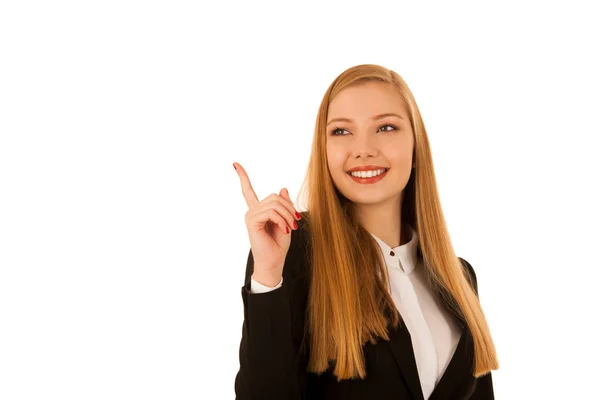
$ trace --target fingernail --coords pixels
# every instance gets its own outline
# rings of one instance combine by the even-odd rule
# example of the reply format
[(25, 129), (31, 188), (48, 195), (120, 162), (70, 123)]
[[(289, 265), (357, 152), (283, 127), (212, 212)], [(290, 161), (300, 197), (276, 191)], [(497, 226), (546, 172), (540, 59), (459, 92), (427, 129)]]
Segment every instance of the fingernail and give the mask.
[(294, 221), (294, 229), (297, 229), (298, 227), (297, 223)]
[(234, 169), (237, 170), (236, 165), (235, 167), (235, 163), (233, 163)]
[(301, 217), (301, 215), (297, 212), (295, 212), (295, 215), (297, 219), (300, 219)]

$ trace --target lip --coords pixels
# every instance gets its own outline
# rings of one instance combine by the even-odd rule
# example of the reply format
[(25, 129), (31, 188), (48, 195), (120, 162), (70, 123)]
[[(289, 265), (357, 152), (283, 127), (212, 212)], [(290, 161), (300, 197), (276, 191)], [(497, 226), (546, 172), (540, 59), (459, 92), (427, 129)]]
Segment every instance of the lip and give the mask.
[(361, 171), (377, 170), (382, 169), (390, 169), (385, 167), (374, 165), (365, 165), (363, 166), (358, 166), (346, 171), (348, 173), (350, 172)]
[(375, 183), (379, 181), (385, 177), (389, 171), (389, 169), (388, 169), (383, 173), (374, 177), (368, 178), (363, 178), (355, 177), (348, 172), (347, 175), (353, 180), (358, 183), (363, 184), (371, 184)]

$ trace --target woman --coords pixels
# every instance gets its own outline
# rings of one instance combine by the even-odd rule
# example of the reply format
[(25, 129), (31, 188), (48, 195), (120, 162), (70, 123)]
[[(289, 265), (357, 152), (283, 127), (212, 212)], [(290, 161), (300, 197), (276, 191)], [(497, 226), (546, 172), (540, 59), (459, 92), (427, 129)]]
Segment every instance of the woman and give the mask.
[(426, 130), (411, 90), (397, 73), (377, 65), (358, 65), (343, 72), (329, 87), (319, 107), (308, 171), (303, 187), (307, 187), (307, 211), (298, 213), (286, 189), (258, 201), (244, 168), (234, 162), (248, 207), (245, 219), (251, 243), (242, 293), (244, 318), (240, 351), (240, 367), (234, 383), (237, 399), (494, 399), (491, 370), (499, 368), (495, 348), (478, 296), (475, 272), (469, 262), (455, 255), (439, 199)]

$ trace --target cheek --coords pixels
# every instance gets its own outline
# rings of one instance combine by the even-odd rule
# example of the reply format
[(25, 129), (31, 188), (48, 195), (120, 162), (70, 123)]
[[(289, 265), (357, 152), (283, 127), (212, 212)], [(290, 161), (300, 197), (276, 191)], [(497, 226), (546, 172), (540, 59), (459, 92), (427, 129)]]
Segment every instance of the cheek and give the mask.
[(332, 173), (344, 172), (345, 163), (347, 156), (344, 150), (338, 146), (328, 145), (327, 148), (327, 157), (328, 165)]
[(400, 145), (394, 146), (388, 146), (382, 153), (385, 159), (387, 159), (390, 163), (399, 165), (403, 165), (411, 162), (412, 156), (412, 148), (404, 144)]

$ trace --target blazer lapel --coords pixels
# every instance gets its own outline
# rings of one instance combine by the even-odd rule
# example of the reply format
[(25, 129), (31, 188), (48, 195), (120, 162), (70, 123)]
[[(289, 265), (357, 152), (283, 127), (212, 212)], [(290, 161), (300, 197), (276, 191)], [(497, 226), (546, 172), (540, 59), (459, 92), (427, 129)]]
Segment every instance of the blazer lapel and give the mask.
[(422, 389), (419, 377), (410, 334), (403, 321), (399, 327), (391, 336), (388, 342), (391, 351), (397, 364), (401, 371), (407, 386), (412, 395), (415, 400), (424, 400)]
[[(429, 397), (428, 400), (448, 400), (455, 391), (460, 382), (464, 380), (465, 375), (471, 371), (473, 353), (469, 350), (469, 345), (472, 341), (470, 338), (470, 333), (467, 327), (466, 322), (462, 316), (456, 313), (451, 305), (454, 302), (447, 297), (441, 296), (442, 301), (445, 306), (456, 318), (461, 330), (461, 335), (455, 351), (445, 371)], [(424, 400), (421, 384), (418, 374), (418, 372), (410, 334), (400, 315), (402, 321), (400, 327), (392, 334), (389, 343), (390, 349), (412, 395), (415, 400)]]
[(467, 339), (468, 331), (463, 328), (460, 339), (457, 345), (457, 347), (449, 363), (440, 380), (435, 387), (428, 400), (446, 400), (452, 398), (451, 396), (455, 391), (460, 382), (463, 381), (465, 374), (469, 372), (465, 365), (470, 365), (469, 354), (467, 347)]
[[(456, 302), (448, 292), (442, 288), (437, 288), (439, 296), (447, 310), (453, 315), (461, 330), (461, 335), (457, 346), (449, 363), (439, 381), (435, 387), (428, 400), (442, 400), (453, 399), (460, 383), (463, 382), (466, 375), (471, 373), (473, 353), (469, 347), (472, 343), (472, 339), (470, 335), (470, 331), (463, 316), (454, 309), (459, 307)], [(444, 292), (446, 296), (442, 295)]]

